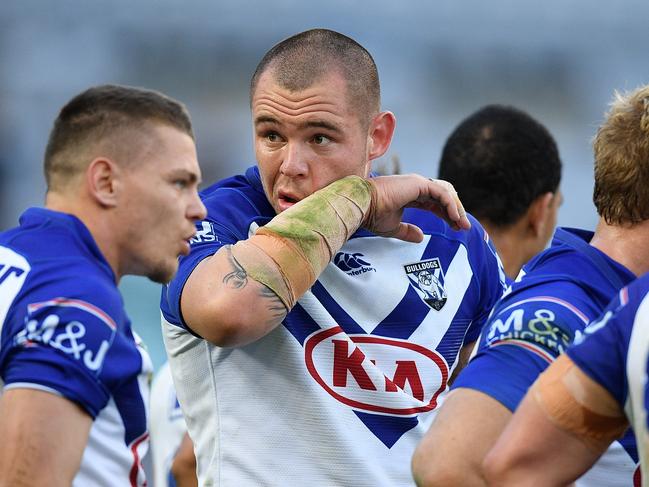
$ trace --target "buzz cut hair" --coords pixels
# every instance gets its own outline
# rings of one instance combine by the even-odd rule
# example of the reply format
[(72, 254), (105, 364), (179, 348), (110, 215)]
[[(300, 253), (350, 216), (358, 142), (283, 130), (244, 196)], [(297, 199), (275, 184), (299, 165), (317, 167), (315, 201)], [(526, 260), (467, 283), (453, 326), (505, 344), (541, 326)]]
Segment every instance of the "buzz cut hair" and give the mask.
[[(137, 141), (132, 139), (133, 135), (140, 134), (154, 124), (168, 125), (194, 138), (190, 116), (185, 106), (181, 103), (157, 91), (128, 86), (107, 84), (92, 87), (73, 97), (60, 111), (51, 129), (44, 157), (44, 170), (48, 191), (57, 191), (63, 189), (72, 178), (85, 170), (94, 158), (100, 156), (110, 156), (97, 152), (104, 150), (115, 153), (125, 154), (136, 149)], [(129, 157), (123, 157), (123, 162), (128, 162)]]
[(464, 119), (449, 136), (442, 151), (438, 177), (453, 184), (466, 210), (480, 220), (485, 220), (498, 228), (506, 228), (517, 222), (527, 211), (530, 205), (542, 194), (557, 191), (561, 180), (562, 165), (555, 140), (545, 126), (523, 111), (513, 107), (495, 104), (485, 106)]
[(356, 41), (335, 31), (324, 29), (314, 29), (299, 33), (278, 43), (267, 52), (258, 65), (252, 77), (250, 87), (250, 100), (251, 104), (261, 75), (270, 69), (275, 80), (280, 86), (293, 92), (304, 90), (333, 72), (337, 72), (345, 79), (347, 86), (347, 98), (350, 105), (362, 121), (367, 121), (380, 110), (380, 86), (377, 67), (370, 53)]
[(594, 155), (594, 177), (595, 181), (593, 199), (599, 215), (609, 224), (620, 225), (632, 225), (649, 219), (649, 193), (647, 189), (649, 182), (649, 84), (626, 93), (615, 92), (610, 108), (593, 141)]

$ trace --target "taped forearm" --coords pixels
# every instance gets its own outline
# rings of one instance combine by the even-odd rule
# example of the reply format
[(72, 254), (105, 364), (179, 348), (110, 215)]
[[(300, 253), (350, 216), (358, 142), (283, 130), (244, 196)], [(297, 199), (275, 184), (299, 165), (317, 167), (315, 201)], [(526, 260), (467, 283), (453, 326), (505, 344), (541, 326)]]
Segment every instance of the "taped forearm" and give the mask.
[(298, 298), (308, 290), (335, 254), (364, 221), (371, 212), (373, 201), (373, 185), (365, 179), (357, 176), (350, 176), (334, 182), (306, 198), (278, 215), (248, 240), (239, 242), (232, 247), (232, 254), (251, 278), (265, 285), (275, 292), (289, 310), (293, 307)]

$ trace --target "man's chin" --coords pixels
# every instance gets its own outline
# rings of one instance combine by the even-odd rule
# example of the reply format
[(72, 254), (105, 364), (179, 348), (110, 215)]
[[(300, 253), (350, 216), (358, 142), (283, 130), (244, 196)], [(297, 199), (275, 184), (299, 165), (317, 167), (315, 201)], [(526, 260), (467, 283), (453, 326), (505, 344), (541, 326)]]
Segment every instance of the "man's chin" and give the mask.
[(161, 266), (153, 270), (146, 275), (147, 278), (154, 282), (162, 284), (167, 284), (172, 280), (175, 275), (178, 268), (178, 264), (172, 266), (170, 265), (165, 266)]

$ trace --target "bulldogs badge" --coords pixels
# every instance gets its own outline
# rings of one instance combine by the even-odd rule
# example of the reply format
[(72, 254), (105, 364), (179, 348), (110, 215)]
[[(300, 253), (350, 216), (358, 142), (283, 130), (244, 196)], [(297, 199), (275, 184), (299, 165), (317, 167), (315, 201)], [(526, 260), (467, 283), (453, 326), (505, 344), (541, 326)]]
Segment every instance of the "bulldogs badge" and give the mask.
[(425, 303), (437, 311), (441, 310), (447, 301), (447, 295), (444, 286), (444, 274), (440, 262), (438, 258), (434, 258), (403, 266), (409, 279), (410, 284)]

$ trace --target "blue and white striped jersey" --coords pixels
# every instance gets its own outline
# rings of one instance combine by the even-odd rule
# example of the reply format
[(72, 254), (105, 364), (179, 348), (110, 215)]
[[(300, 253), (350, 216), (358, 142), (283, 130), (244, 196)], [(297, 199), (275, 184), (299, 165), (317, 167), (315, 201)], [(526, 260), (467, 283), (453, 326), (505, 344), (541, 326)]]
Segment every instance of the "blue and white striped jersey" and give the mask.
[(476, 340), (492, 306), (504, 291), (504, 273), (483, 229), (472, 219), (473, 229), (457, 233), (439, 218), (419, 210), (405, 210), (404, 219), (420, 226), (426, 237), (418, 245), (376, 236), (361, 229), (343, 246), (310, 289), (285, 318), (283, 324), (258, 341), (240, 348), (219, 348), (191, 334), (182, 319), (179, 303), (183, 285), (197, 264), (223, 246), (245, 239), (275, 216), (263, 192), (257, 168), (250, 168), (244, 175), (226, 179), (201, 193), (209, 215), (199, 224), (190, 255), (182, 259), (177, 276), (163, 292), (161, 304), (166, 343), (179, 399), (197, 452), (199, 483), (218, 485), (330, 485), (381, 486), (411, 485), (410, 460), (415, 448), (429, 426), (453, 370), (461, 346)]

